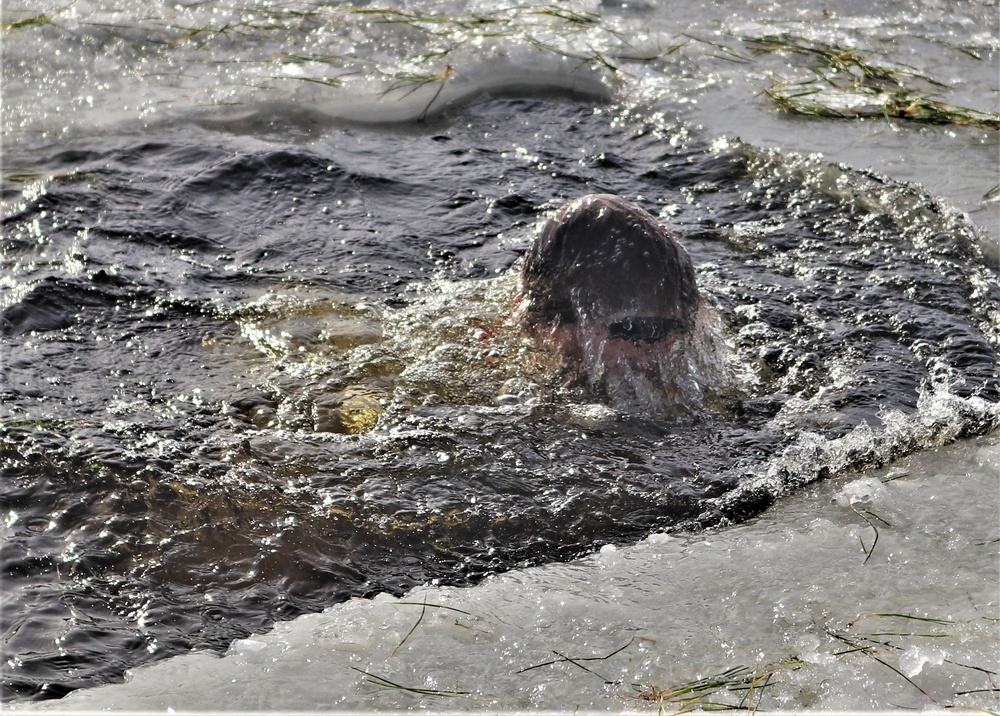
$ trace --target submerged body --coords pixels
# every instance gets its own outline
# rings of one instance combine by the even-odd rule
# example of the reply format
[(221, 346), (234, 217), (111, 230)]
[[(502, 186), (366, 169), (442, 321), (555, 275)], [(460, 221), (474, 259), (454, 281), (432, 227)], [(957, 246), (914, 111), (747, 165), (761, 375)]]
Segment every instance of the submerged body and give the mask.
[(522, 275), (526, 304), (525, 321), (538, 340), (556, 350), (573, 378), (595, 390), (617, 407), (632, 407), (667, 412), (701, 406), (708, 382), (716, 382), (722, 362), (721, 337), (718, 325), (699, 295), (693, 264), (687, 252), (655, 217), (635, 204), (612, 194), (591, 194), (568, 203), (548, 219), (525, 258)]

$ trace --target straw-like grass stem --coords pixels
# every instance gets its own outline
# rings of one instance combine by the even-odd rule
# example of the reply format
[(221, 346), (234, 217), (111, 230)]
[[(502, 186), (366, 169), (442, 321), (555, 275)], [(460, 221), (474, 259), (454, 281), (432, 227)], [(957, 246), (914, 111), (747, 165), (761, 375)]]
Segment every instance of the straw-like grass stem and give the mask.
[(398, 601), (393, 604), (405, 605), (422, 606), (421, 611), (417, 620), (411, 628), (391, 653), (390, 657), (394, 656), (415, 631), (422, 621), (428, 608), (451, 610), (468, 616), (472, 616), (467, 612), (450, 606), (433, 604), (426, 602), (412, 602)]
[(636, 637), (632, 637), (627, 643), (604, 656), (592, 657), (568, 657), (555, 650), (552, 652), (560, 658), (543, 662), (519, 669), (516, 673), (522, 673), (554, 664), (568, 662), (588, 672), (598, 676), (607, 683), (614, 683), (597, 674), (584, 666), (578, 662), (601, 661), (609, 659), (626, 649), (634, 643)]
[(464, 691), (454, 691), (430, 689), (406, 686), (392, 681), (386, 678), (359, 668), (351, 666), (352, 669), (368, 677), (369, 682), (381, 687), (395, 689), (420, 695), (447, 697), (454, 697), (458, 696), (471, 695), (472, 692)]

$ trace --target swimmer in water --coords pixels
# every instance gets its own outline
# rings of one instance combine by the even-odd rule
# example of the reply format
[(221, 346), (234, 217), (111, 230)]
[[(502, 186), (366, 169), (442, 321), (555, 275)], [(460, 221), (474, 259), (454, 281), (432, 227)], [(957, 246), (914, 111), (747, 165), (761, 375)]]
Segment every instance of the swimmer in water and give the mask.
[(525, 322), (538, 341), (556, 350), (572, 377), (617, 402), (638, 407), (688, 406), (701, 402), (703, 392), (699, 356), (692, 356), (693, 336), (701, 331), (704, 304), (697, 288), (693, 263), (685, 250), (651, 213), (613, 194), (591, 194), (569, 202), (548, 219), (525, 257), (522, 273)]

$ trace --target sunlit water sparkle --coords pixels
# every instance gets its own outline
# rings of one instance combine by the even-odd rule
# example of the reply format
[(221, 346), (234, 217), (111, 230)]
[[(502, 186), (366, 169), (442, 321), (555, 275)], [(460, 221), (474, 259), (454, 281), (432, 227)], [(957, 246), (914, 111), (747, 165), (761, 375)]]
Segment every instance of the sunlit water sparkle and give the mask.
[[(455, 21), (439, 32), (333, 7), (113, 6), (80, 4), (4, 12), (4, 21), (51, 18), (6, 29), (2, 281), (2, 424), (5, 695), (15, 698), (49, 698), (123, 677), (125, 670), (195, 647), (220, 650), (277, 622), (357, 596), (404, 592), (432, 580), (464, 585), (500, 571), (611, 549), (657, 532), (739, 523), (814, 479), (881, 467), (905, 454), (993, 431), (1000, 420), (995, 205), (982, 199), (995, 179), (996, 135), (984, 129), (781, 119), (746, 90), (770, 70), (801, 71), (794, 58), (762, 57), (749, 66), (704, 39), (739, 45), (739, 36), (780, 29), (832, 42), (865, 45), (955, 84), (955, 104), (975, 104), (995, 62), (998, 40), (962, 18), (990, 18), (990, 6), (971, 3), (957, 11), (900, 2), (873, 19), (863, 9), (815, 26), (793, 12), (763, 27), (760, 7), (687, 17), (579, 4), (580, 17), (454, 5), (454, 18), (481, 12), (504, 31), (489, 39)], [(692, 389), (689, 409), (666, 415), (633, 398), (601, 395), (570, 381), (517, 321), (518, 262), (546, 211), (589, 190), (622, 194), (657, 214), (692, 254), (703, 293), (722, 324), (729, 386), (712, 379)], [(938, 664), (935, 654), (917, 648), (898, 663), (917, 674)], [(418, 62), (460, 38), (449, 63)], [(813, 150), (894, 176), (831, 164)]]

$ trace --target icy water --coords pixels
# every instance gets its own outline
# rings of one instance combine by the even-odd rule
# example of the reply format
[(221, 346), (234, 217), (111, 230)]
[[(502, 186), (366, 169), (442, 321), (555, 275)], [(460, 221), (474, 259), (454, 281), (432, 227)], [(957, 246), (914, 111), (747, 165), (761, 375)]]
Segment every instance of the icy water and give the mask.
[[(814, 42), (868, 46), (953, 85), (951, 103), (995, 110), (996, 7), (969, 2), (958, 10), (906, 3), (831, 13), (742, 4), (688, 17), (645, 8), (448, 6), (433, 23), (403, 5), (396, 11), (311, 5), (98, 7), (80, 4), (5, 11), (4, 222), (1, 305), (4, 693), (7, 699), (44, 699), (123, 678), (126, 670), (195, 648), (224, 652), (233, 641), (356, 596), (399, 595), (428, 582), (465, 586), (493, 573), (584, 555), (670, 529), (679, 534), (745, 521), (815, 479), (882, 467), (912, 452), (992, 432), (1000, 421), (996, 203), (987, 198), (998, 176), (994, 129), (781, 117), (749, 89), (772, 71), (803, 72), (798, 53), (754, 55), (743, 37), (812, 32)], [(581, 193), (618, 193), (646, 207), (682, 239), (728, 348), (711, 373), (689, 365), (684, 404), (674, 411), (642, 398), (644, 385), (599, 395), (567, 382), (555, 359), (520, 330), (517, 265), (545, 213)], [(988, 585), (996, 576), (996, 552), (976, 551), (970, 570)], [(778, 150), (829, 151), (841, 141), (853, 168)], [(974, 609), (995, 624), (997, 603), (976, 590)], [(987, 481), (996, 468), (984, 447), (971, 471)], [(688, 557), (714, 570), (712, 557), (692, 547)], [(984, 670), (995, 654), (965, 655)], [(996, 703), (988, 685), (971, 703)]]
[[(420, 587), (400, 598), (387, 594), (335, 605), (324, 612), (277, 624), (271, 632), (234, 642), (223, 659), (203, 650), (137, 670), (128, 684), (76, 691), (64, 700), (24, 705), (32, 711), (126, 709), (154, 712), (230, 709), (242, 711), (311, 710), (342, 712), (467, 711), (622, 712), (673, 713), (687, 706), (713, 704), (769, 712), (849, 712), (995, 708), (997, 663), (996, 580), (984, 577), (981, 566), (996, 555), (996, 481), (1000, 449), (994, 435), (910, 456), (889, 468), (816, 482), (757, 519), (718, 531), (653, 535), (633, 546), (607, 547), (584, 559), (503, 573), (474, 588)], [(862, 514), (881, 529), (868, 557), (862, 545), (872, 546), (875, 533)]]

